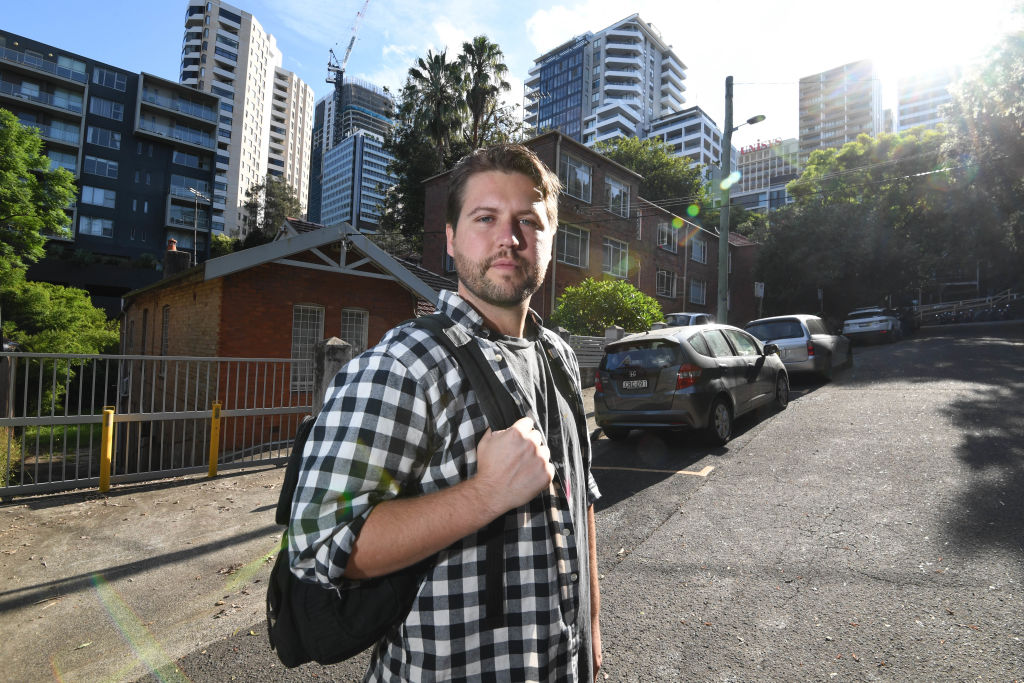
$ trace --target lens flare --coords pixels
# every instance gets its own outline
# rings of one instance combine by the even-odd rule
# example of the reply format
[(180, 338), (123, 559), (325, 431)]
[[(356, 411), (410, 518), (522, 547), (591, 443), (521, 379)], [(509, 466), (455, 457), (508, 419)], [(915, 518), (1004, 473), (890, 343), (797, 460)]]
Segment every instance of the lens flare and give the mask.
[(686, 211), (688, 216), (692, 218), (697, 216), (701, 210), (697, 204), (692, 204), (688, 206)]
[(720, 185), (722, 190), (726, 190), (730, 188), (741, 179), (741, 173), (737, 171), (733, 171), (726, 178), (722, 180)]

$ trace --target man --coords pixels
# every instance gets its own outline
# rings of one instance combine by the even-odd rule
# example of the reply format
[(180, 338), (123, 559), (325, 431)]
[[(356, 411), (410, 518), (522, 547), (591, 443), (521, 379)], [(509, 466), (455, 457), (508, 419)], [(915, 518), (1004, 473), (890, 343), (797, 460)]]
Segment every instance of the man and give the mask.
[[(446, 232), (448, 254), (454, 258), (458, 277), (458, 293), (443, 291), (437, 307), (472, 337), (526, 416), (508, 429), (492, 433), (458, 365), (426, 331), (405, 325), (390, 331), (379, 344), (351, 361), (335, 376), (306, 447), (289, 533), (292, 569), (299, 577), (344, 590), (347, 583), (391, 573), (426, 559), (430, 567), (406, 619), (374, 647), (366, 680), (412, 680), (590, 681), (596, 678), (601, 659), (593, 503), (600, 494), (590, 472), (590, 450), (575, 354), (529, 310), (529, 299), (542, 282), (554, 250), (559, 180), (530, 150), (518, 145), (501, 145), (469, 154), (450, 174)], [(504, 519), (504, 572), (502, 586), (486, 582), (486, 526), (495, 519)], [(485, 619), (487, 597), (500, 590), (504, 622), (496, 626)]]

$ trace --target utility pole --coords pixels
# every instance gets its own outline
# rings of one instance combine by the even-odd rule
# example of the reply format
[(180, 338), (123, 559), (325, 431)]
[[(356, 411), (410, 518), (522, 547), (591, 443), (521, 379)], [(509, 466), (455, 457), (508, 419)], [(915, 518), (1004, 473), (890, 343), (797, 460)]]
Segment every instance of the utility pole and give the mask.
[(724, 125), (720, 166), (721, 170), (720, 191), (721, 204), (720, 211), (719, 255), (718, 264), (718, 296), (716, 322), (728, 324), (728, 242), (730, 219), (730, 192), (733, 181), (730, 177), (731, 173), (731, 145), (732, 133), (743, 125), (759, 123), (765, 119), (765, 115), (756, 115), (737, 126), (733, 127), (733, 76), (727, 76), (725, 84), (725, 125)]
[(725, 80), (725, 115), (720, 166), (721, 171), (720, 186), (720, 224), (718, 264), (718, 288), (716, 322), (728, 324), (728, 242), (730, 219), (730, 207), (731, 143), (733, 128), (733, 78), (730, 74)]

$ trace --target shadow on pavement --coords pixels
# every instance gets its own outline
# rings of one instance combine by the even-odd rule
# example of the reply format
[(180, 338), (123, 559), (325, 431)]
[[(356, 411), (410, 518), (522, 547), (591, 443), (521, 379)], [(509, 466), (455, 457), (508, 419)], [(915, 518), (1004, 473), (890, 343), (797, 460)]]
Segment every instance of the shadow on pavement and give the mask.
[[(894, 379), (922, 384), (952, 382), (972, 386), (970, 394), (953, 401), (946, 411), (947, 419), (962, 432), (955, 452), (970, 472), (963, 482), (956, 511), (947, 521), (948, 529), (965, 548), (980, 550), (987, 545), (1004, 547), (1024, 555), (1024, 390), (1024, 321), (979, 323), (948, 328), (925, 328), (916, 336), (883, 349), (861, 349), (862, 354), (891, 353), (891, 360), (879, 365), (892, 369)], [(878, 374), (862, 373), (850, 380), (856, 384), (884, 382), (889, 377)]]
[(267, 525), (251, 531), (201, 545), (191, 546), (183, 550), (151, 557), (141, 560), (81, 574), (74, 576), (6, 591), (0, 591), (0, 613), (34, 604), (44, 600), (90, 589), (93, 587), (95, 577), (100, 577), (109, 582), (119, 578), (131, 576), (152, 569), (195, 559), (197, 556), (222, 550), (229, 545), (267, 537), (274, 532), (279, 532), (282, 528), (275, 525)]

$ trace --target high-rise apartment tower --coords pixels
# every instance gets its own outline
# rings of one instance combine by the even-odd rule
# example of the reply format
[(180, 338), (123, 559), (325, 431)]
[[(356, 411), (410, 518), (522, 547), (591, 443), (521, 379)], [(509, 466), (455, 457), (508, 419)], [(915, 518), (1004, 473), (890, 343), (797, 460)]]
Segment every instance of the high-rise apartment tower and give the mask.
[(812, 151), (821, 148), (836, 148), (854, 140), (862, 133), (874, 136), (883, 131), (882, 86), (871, 61), (863, 60), (801, 78), (799, 84), (799, 138), (800, 164), (804, 164)]
[(251, 14), (219, 0), (188, 0), (182, 51), (180, 82), (220, 97), (217, 134), (216, 178), (213, 190), (213, 229), (239, 235), (244, 231), (243, 206), (247, 189), (271, 174), (285, 179), (295, 190), (304, 206), (307, 197), (314, 100), (311, 88), (290, 72), (281, 68), (282, 56), (272, 35), (266, 32)]

